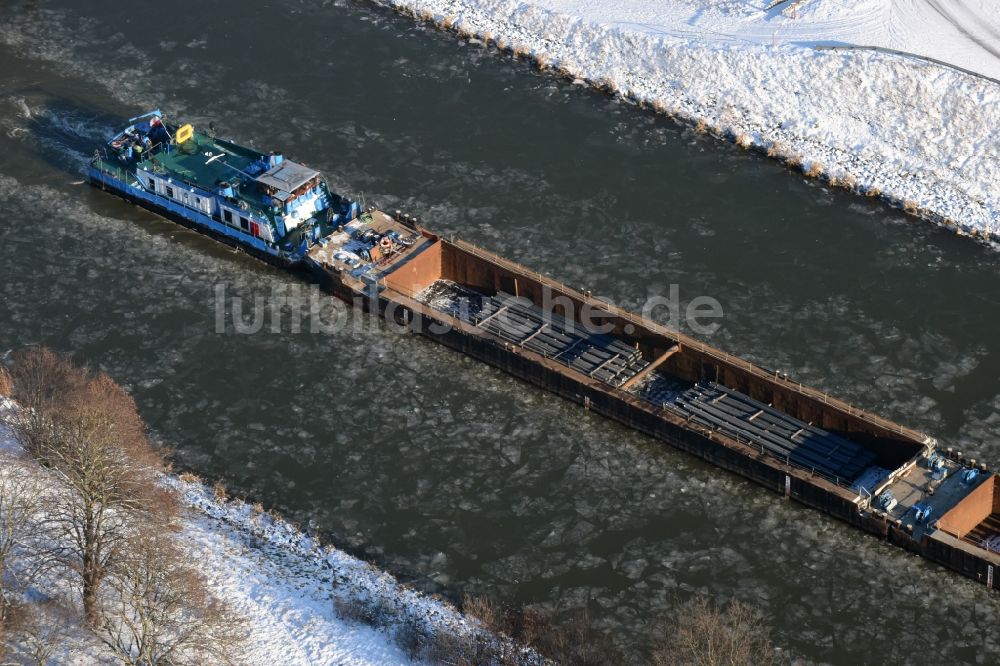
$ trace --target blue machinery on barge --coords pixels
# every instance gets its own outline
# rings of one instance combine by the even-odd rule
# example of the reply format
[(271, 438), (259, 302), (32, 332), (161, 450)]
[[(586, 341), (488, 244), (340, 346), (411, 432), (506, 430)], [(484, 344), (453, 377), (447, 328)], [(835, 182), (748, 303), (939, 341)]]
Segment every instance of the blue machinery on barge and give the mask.
[(1000, 562), (1000, 485), (987, 466), (951, 450), (941, 451), (930, 437), (867, 412), (554, 281), (469, 244), (437, 237), (406, 216), (365, 209), (330, 191), (318, 172), (274, 154), (265, 154), (194, 131), (190, 125), (171, 126), (156, 111), (137, 118), (96, 155), (89, 169), (93, 184), (280, 265), (307, 264), (332, 294), (376, 312), (400, 325), (668, 443), (959, 572), (991, 588)]

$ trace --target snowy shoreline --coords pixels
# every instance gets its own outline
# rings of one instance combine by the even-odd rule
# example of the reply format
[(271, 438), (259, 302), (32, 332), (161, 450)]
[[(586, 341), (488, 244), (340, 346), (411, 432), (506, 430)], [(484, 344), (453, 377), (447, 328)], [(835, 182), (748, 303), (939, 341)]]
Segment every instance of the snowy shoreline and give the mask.
[[(748, 27), (741, 35), (725, 31), (726, 12), (762, 12), (765, 1), (712, 0), (721, 19), (692, 27), (690, 18), (680, 26), (682, 2), (640, 0), (624, 8), (604, 0), (372, 0), (482, 44), (491, 44), (573, 79), (584, 82), (781, 161), (811, 177), (873, 197), (957, 232), (990, 241), (1000, 232), (1000, 84), (932, 61), (870, 50), (814, 48), (836, 43), (834, 27), (820, 40), (807, 40), (805, 31), (772, 43)], [(795, 19), (810, 20), (810, 13), (830, 12), (830, 0), (806, 2)], [(988, 75), (995, 66), (989, 55), (959, 55)], [(745, 25), (763, 24), (759, 16)]]
[(413, 662), (394, 641), (391, 627), (383, 630), (339, 618), (335, 599), (366, 598), (394, 607), (400, 619), (409, 618), (425, 623), (429, 629), (467, 634), (473, 627), (455, 608), (402, 586), (391, 575), (330, 546), (324, 546), (280, 518), (237, 499), (221, 500), (200, 481), (186, 481), (174, 476), (164, 476), (164, 483), (178, 492), (184, 506), (190, 509), (181, 537), (192, 554), (198, 556), (199, 569), (210, 581), (212, 591), (253, 626), (247, 654), (253, 664), (408, 664)]
[[(184, 506), (192, 510), (183, 534), (195, 553), (203, 553), (213, 564), (213, 571), (201, 571), (210, 577), (213, 591), (238, 613), (248, 618), (255, 630), (249, 650), (255, 664), (409, 664), (411, 660), (394, 640), (393, 632), (406, 622), (419, 622), (427, 632), (445, 632), (453, 636), (468, 636), (477, 630), (477, 625), (448, 603), (427, 596), (399, 583), (392, 575), (331, 546), (321, 544), (284, 520), (238, 499), (221, 499), (201, 482), (170, 475), (163, 477), (165, 485), (177, 491)], [(390, 619), (382, 630), (340, 618), (336, 612), (337, 601), (374, 600), (379, 608), (389, 610)]]
[[(280, 517), (241, 500), (221, 497), (194, 476), (165, 474), (160, 477), (163, 485), (175, 491), (183, 508), (177, 539), (211, 592), (247, 623), (250, 632), (240, 652), (240, 663), (256, 666), (276, 664), (375, 666), (421, 662), (405, 649), (406, 639), (418, 635), (429, 637), (440, 635), (458, 640), (457, 646), (486, 641), (530, 663), (541, 661), (531, 651), (484, 631), (477, 620), (469, 619), (449, 603), (423, 594), (399, 583), (391, 574), (305, 534)], [(43, 487), (51, 482), (39, 464), (26, 458), (3, 417), (18, 408), (14, 402), (0, 395), (0, 473), (8, 473), (6, 465), (21, 459), (26, 466), (19, 468), (38, 478)], [(70, 640), (59, 652), (59, 663), (86, 664), (115, 662), (95, 638), (78, 626), (71, 629)], [(43, 598), (57, 598), (65, 594), (65, 585), (56, 577), (44, 577), (33, 586)], [(344, 609), (376, 614), (375, 627), (342, 614)]]

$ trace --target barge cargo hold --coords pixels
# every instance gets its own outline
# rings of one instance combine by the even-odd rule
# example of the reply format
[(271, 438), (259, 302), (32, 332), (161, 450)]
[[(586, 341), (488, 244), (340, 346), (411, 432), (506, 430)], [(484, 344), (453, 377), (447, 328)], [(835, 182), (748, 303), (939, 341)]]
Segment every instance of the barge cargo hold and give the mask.
[[(299, 196), (325, 195), (324, 205), (336, 202), (329, 215), (302, 220), (304, 230), (293, 246), (270, 245), (288, 262), (302, 259), (328, 291), (392, 322), (715, 464), (959, 572), (993, 589), (1000, 558), (1000, 486), (992, 472), (957, 453), (940, 451), (933, 438), (870, 413), (567, 286), (465, 242), (445, 239), (422, 228), (408, 216), (361, 209), (332, 194), (313, 172)], [(132, 198), (146, 167), (160, 173), (173, 162), (153, 154), (135, 173), (135, 158), (121, 155), (109, 167), (107, 155), (94, 158), (91, 182)], [(248, 175), (242, 188), (271, 208), (271, 223), (287, 214), (287, 193)], [(170, 213), (170, 195), (153, 186), (138, 203)], [(111, 180), (107, 175), (127, 164), (135, 175)], [(263, 154), (256, 154), (261, 173), (274, 168)], [(230, 192), (219, 191), (217, 208), (233, 202)], [(175, 149), (191, 156), (211, 152), (178, 145)]]
[(334, 295), (357, 301), (391, 321), (704, 459), (966, 575), (992, 588), (994, 572), (1000, 565), (1000, 490), (992, 473), (957, 454), (941, 454), (932, 438), (863, 410), (561, 284), (465, 242), (447, 240), (379, 211), (369, 211), (349, 225), (341, 239), (363, 237), (365, 228), (400, 231), (420, 240), (367, 266), (348, 266), (335, 257), (343, 250), (339, 244), (314, 246), (305, 257)]

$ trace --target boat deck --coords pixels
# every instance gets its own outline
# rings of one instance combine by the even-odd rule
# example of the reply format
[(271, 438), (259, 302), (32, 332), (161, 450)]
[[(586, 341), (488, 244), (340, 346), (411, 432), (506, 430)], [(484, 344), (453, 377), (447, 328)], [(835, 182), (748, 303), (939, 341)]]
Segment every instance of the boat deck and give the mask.
[[(932, 524), (970, 494), (972, 488), (961, 480), (962, 467), (953, 461), (946, 461), (946, 476), (942, 479), (935, 479), (923, 459), (906, 474), (894, 480), (886, 489), (893, 494), (898, 503), (895, 508), (888, 513), (891, 520), (900, 520), (905, 524), (912, 524), (914, 529), (914, 537), (919, 539), (922, 534)], [(916, 504), (932, 508), (929, 519), (921, 523), (916, 520)]]
[[(197, 187), (211, 191), (217, 188), (220, 181), (241, 181), (241, 176), (254, 162), (255, 158), (230, 150), (203, 134), (195, 133), (191, 139), (179, 146), (171, 146), (169, 150), (158, 151), (148, 159), (139, 163), (140, 168), (146, 166), (152, 170), (164, 170)], [(222, 156), (213, 159), (217, 155)]]
[[(255, 174), (251, 173), (262, 156), (236, 144), (214, 138), (199, 132), (194, 132), (192, 138), (182, 144), (157, 147), (152, 153), (145, 153), (135, 159), (124, 162), (113, 158), (99, 158), (96, 162), (99, 167), (112, 174), (132, 173), (145, 170), (151, 173), (176, 179), (179, 184), (184, 183), (208, 192), (217, 190), (221, 182), (238, 183), (252, 180)], [(266, 218), (269, 212), (257, 193), (245, 194), (236, 186), (235, 195), (257, 214)]]
[[(367, 212), (321, 240), (308, 251), (307, 256), (311, 262), (322, 270), (336, 275), (347, 286), (358, 291), (378, 281), (383, 275), (399, 267), (401, 263), (428, 245), (432, 240), (420, 232), (402, 224), (381, 211)], [(380, 244), (383, 238), (389, 239), (386, 245)]]

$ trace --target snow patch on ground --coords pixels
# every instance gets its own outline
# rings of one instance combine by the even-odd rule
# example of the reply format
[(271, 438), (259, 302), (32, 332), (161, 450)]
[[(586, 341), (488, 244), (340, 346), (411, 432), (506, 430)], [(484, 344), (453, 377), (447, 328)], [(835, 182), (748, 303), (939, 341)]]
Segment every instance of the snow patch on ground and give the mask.
[(1000, 231), (1000, 86), (994, 81), (913, 57), (867, 50), (814, 48), (834, 44), (892, 47), (921, 52), (985, 74), (1000, 73), (996, 45), (1000, 44), (1000, 19), (989, 2), (920, 0), (812, 0), (780, 3), (768, 10), (769, 0), (707, 0), (698, 4), (676, 0), (633, 0), (627, 4), (608, 0), (380, 0), (394, 7), (532, 58), (569, 76), (590, 81), (748, 147), (752, 146), (842, 186), (885, 199), (909, 211), (969, 234), (990, 236)]
[(467, 634), (473, 625), (453, 607), (400, 585), (392, 576), (337, 549), (324, 546), (283, 521), (238, 500), (222, 503), (201, 483), (187, 483), (175, 477), (166, 477), (167, 485), (178, 490), (185, 505), (193, 510), (183, 532), (201, 573), (209, 577), (213, 592), (249, 620), (254, 630), (249, 649), (252, 664), (405, 664), (410, 662), (389, 633), (339, 619), (335, 610), (334, 598), (360, 597), (381, 599), (401, 615), (424, 623), (429, 629)]
[(626, 3), (612, 3), (605, 0), (535, 0), (532, 4), (585, 18), (592, 22), (658, 35), (714, 41), (744, 42), (772, 45), (823, 46), (869, 46), (896, 50), (938, 60), (1000, 80), (1000, 15), (994, 0), (819, 0), (772, 2), (768, 0), (703, 0), (699, 2), (685, 2), (657, 0), (630, 0)]
[[(264, 515), (264, 521), (243, 520), (242, 513), (217, 504), (201, 486), (170, 479), (170, 484), (182, 491), (186, 504), (194, 510), (186, 521), (180, 537), (217, 598), (224, 600), (238, 614), (247, 620), (252, 630), (248, 641), (246, 658), (249, 663), (265, 665), (276, 664), (409, 664), (409, 660), (389, 635), (366, 626), (349, 623), (337, 617), (332, 599), (332, 570), (321, 550), (297, 537), (286, 524)], [(253, 533), (243, 531), (252, 525)]]

